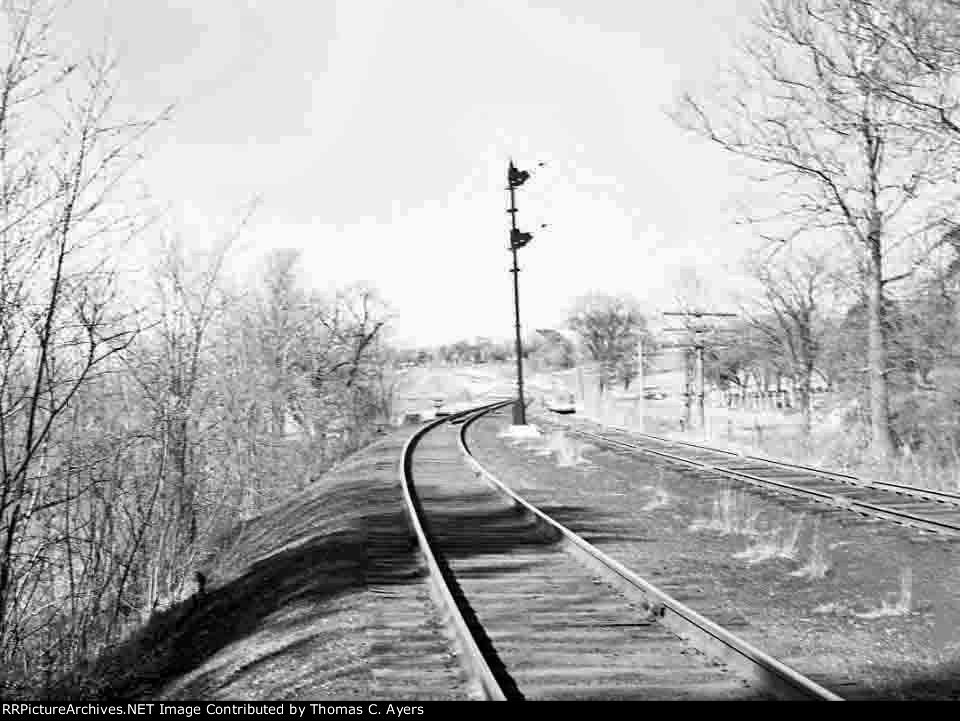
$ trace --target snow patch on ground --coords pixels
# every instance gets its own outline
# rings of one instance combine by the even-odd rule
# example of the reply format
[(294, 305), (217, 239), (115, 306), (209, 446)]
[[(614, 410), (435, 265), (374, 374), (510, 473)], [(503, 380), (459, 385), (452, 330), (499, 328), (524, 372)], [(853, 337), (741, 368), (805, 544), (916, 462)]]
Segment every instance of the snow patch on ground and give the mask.
[(536, 425), (529, 424), (527, 425), (511, 425), (498, 433), (498, 437), (515, 439), (519, 440), (540, 439), (543, 434)]

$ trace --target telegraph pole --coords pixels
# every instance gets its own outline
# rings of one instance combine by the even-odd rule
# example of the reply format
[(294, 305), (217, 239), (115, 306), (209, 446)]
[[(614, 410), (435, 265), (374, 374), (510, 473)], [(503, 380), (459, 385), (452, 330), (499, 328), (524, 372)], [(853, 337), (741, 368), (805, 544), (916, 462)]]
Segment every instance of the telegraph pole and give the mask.
[(639, 429), (641, 433), (645, 430), (645, 419), (646, 409), (645, 386), (644, 360), (643, 345), (643, 334), (640, 333), (638, 341), (638, 376), (640, 396), (639, 402), (640, 410), (640, 418)]
[(698, 426), (704, 433), (706, 432), (705, 409), (705, 391), (704, 344), (701, 342), (696, 342), (694, 346), (694, 373), (695, 383), (694, 392), (697, 406)]
[(691, 424), (691, 405), (695, 402), (697, 409), (697, 426), (702, 432), (706, 432), (705, 411), (705, 370), (704, 355), (705, 345), (701, 335), (711, 329), (699, 320), (705, 317), (716, 318), (728, 318), (737, 317), (735, 313), (697, 311), (681, 311), (679, 312), (663, 312), (664, 316), (683, 316), (686, 320), (684, 328), (669, 328), (664, 330), (671, 332), (686, 332), (692, 334), (692, 342), (685, 354), (686, 397), (685, 402), (685, 422), (688, 430)]
[(522, 232), (518, 229), (516, 221), (517, 210), (516, 205), (515, 190), (526, 182), (530, 175), (529, 171), (518, 170), (510, 159), (508, 170), (508, 187), (510, 207), (506, 210), (511, 216), (510, 239), (510, 248), (512, 255), (512, 267), (510, 271), (513, 276), (515, 332), (515, 344), (517, 371), (518, 402), (513, 405), (513, 425), (526, 425), (526, 408), (524, 396), (522, 360), (522, 347), (519, 302), (518, 265), (517, 251), (529, 243), (532, 238), (532, 234)]

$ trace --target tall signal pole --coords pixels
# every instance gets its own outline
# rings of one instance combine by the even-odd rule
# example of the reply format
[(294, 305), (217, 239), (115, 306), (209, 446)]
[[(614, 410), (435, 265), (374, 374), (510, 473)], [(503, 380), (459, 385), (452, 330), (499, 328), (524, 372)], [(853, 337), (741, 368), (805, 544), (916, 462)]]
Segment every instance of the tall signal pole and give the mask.
[(507, 211), (511, 217), (510, 240), (510, 248), (512, 255), (512, 267), (510, 271), (513, 275), (515, 331), (515, 344), (517, 371), (518, 402), (513, 405), (513, 425), (526, 425), (526, 408), (524, 396), (522, 360), (522, 347), (519, 302), (518, 265), (517, 251), (529, 243), (532, 238), (532, 234), (522, 232), (518, 229), (516, 221), (517, 210), (516, 205), (515, 190), (526, 182), (530, 175), (528, 171), (518, 170), (510, 159), (507, 179), (510, 205)]

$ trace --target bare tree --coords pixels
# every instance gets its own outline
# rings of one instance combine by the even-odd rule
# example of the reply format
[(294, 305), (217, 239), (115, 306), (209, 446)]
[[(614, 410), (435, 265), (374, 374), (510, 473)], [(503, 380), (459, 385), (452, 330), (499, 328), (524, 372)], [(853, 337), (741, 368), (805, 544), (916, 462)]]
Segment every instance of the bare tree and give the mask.
[(268, 385), (271, 427), (273, 436), (277, 439), (284, 434), (288, 412), (294, 412), (303, 428), (307, 425), (302, 419), (304, 414), (300, 400), (302, 393), (297, 392), (295, 375), (290, 372), (306, 350), (303, 346), (308, 332), (305, 325), (310, 317), (310, 302), (299, 282), (297, 267), (300, 259), (300, 252), (292, 249), (279, 249), (267, 255), (262, 279), (263, 291), (257, 300), (259, 317), (257, 326), (261, 335), (259, 347), (263, 357), (263, 372)]
[(758, 338), (755, 329), (748, 323), (739, 319), (727, 329), (735, 333), (736, 342), (723, 344), (709, 349), (705, 356), (707, 371), (717, 385), (727, 393), (727, 403), (729, 407), (738, 407), (746, 398), (747, 389), (752, 380), (756, 385), (757, 380), (762, 378), (764, 366), (764, 359), (768, 354), (767, 344)]
[[(205, 259), (188, 253), (177, 237), (169, 238), (154, 275), (153, 303), (137, 311), (121, 300), (114, 240), (128, 240), (145, 225), (123, 193), (125, 173), (140, 159), (139, 139), (159, 121), (126, 122), (113, 119), (112, 63), (101, 55), (76, 64), (59, 59), (52, 44), (57, 7), (47, 0), (9, 0), (0, 7), (7, 39), (0, 56), (0, 697), (14, 698), (87, 658), (149, 615), (159, 602), (178, 602), (183, 580), (217, 527), (308, 481), (315, 457), (331, 460), (372, 436), (369, 421), (388, 406), (389, 379), (384, 374), (388, 313), (373, 289), (355, 287), (326, 298), (303, 291), (295, 281), (296, 255), (269, 257), (262, 290), (231, 291), (224, 278), (232, 236), (216, 245)], [(346, 427), (348, 442), (328, 442), (316, 425)], [(283, 432), (290, 416), (308, 438)]]
[(313, 374), (314, 386), (331, 408), (335, 408), (346, 424), (345, 445), (351, 450), (359, 446), (360, 438), (357, 432), (381, 413), (380, 403), (375, 394), (382, 350), (383, 335), (389, 320), (389, 309), (374, 289), (363, 284), (355, 284), (337, 292), (316, 316), (325, 334), (325, 341), (319, 362)]
[(881, 72), (865, 77), (881, 95), (909, 107), (914, 122), (927, 132), (948, 134), (960, 139), (960, 0), (893, 0), (876, 4), (873, 12), (863, 18), (870, 25), (872, 34), (885, 38), (885, 62)]
[(145, 557), (140, 572), (147, 580), (142, 600), (152, 607), (184, 584), (190, 560), (196, 553), (200, 533), (202, 497), (209, 488), (203, 473), (206, 454), (202, 444), (212, 421), (208, 409), (216, 397), (212, 377), (217, 371), (213, 357), (214, 333), (230, 300), (221, 284), (223, 270), (232, 245), (251, 217), (252, 206), (241, 219), (236, 230), (214, 244), (206, 256), (188, 252), (180, 235), (167, 235), (153, 277), (152, 317), (146, 317), (148, 327), (136, 348), (128, 356), (128, 378), (139, 388), (141, 417), (153, 431), (158, 471), (153, 479), (151, 514), (140, 519), (151, 528), (144, 542), (150, 557)]
[(636, 364), (639, 339), (646, 329), (646, 322), (635, 300), (625, 295), (618, 296), (601, 293), (591, 293), (576, 299), (568, 316), (568, 326), (579, 338), (589, 357), (601, 366), (600, 387), (601, 393), (611, 380), (620, 380), (627, 389), (638, 371)]
[(830, 266), (829, 259), (820, 253), (796, 251), (778, 254), (771, 259), (767, 253), (752, 259), (748, 264), (748, 271), (760, 284), (763, 295), (742, 308), (742, 314), (752, 328), (765, 338), (768, 348), (797, 382), (804, 434), (809, 435), (811, 429), (812, 407), (812, 389), (815, 367), (820, 356), (823, 339), (823, 317), (839, 276)]
[[(924, 239), (923, 233), (952, 214), (952, 167), (943, 138), (916, 130), (911, 109), (877, 90), (881, 82), (891, 81), (889, 69), (894, 62), (889, 35), (879, 19), (900, 3), (896, 0), (765, 0), (755, 34), (743, 47), (743, 61), (730, 75), (730, 85), (711, 102), (684, 95), (675, 116), (679, 122), (728, 151), (748, 159), (776, 189), (780, 211), (764, 218), (761, 213), (747, 220), (776, 220), (775, 240), (787, 242), (807, 232), (843, 240), (860, 255), (862, 281), (868, 301), (868, 377), (872, 443), (876, 453), (886, 455), (892, 450), (889, 409), (887, 341), (881, 319), (885, 287), (913, 273), (915, 265), (892, 273), (893, 253)], [(923, 259), (918, 251), (906, 261)], [(910, 79), (902, 75), (896, 82), (905, 83)]]
[(114, 367), (113, 360), (131, 345), (137, 327), (116, 302), (116, 274), (108, 261), (110, 241), (137, 231), (139, 218), (115, 205), (122, 179), (139, 158), (139, 139), (158, 121), (124, 122), (113, 118), (112, 60), (103, 54), (72, 62), (59, 57), (52, 43), (59, 5), (41, 0), (5, 1), (2, 10), (6, 39), (0, 69), (0, 667), (13, 668), (13, 659), (26, 659), (69, 610), (75, 641), (63, 653), (74, 658), (82, 652), (116, 568), (110, 548), (117, 522), (109, 507), (119, 491), (119, 479), (95, 471), (104, 446), (82, 441), (85, 419), (78, 406)]
[(557, 369), (566, 369), (574, 367), (576, 355), (574, 345), (570, 340), (554, 329), (538, 329), (537, 333), (543, 338), (542, 348), (538, 351), (546, 367)]

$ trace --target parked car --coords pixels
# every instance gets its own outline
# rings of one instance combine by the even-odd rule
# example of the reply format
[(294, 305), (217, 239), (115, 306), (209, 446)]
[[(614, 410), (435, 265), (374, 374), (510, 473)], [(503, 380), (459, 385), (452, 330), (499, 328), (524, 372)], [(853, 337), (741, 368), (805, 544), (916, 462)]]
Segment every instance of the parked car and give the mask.
[(547, 398), (545, 404), (550, 411), (561, 414), (571, 414), (576, 412), (575, 400), (572, 393), (560, 393)]

